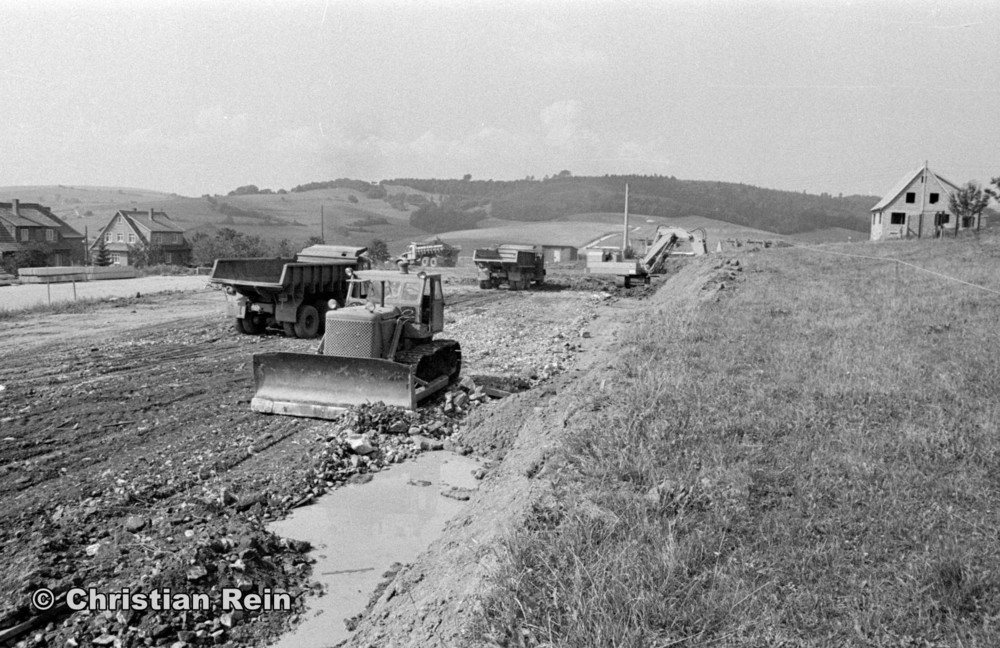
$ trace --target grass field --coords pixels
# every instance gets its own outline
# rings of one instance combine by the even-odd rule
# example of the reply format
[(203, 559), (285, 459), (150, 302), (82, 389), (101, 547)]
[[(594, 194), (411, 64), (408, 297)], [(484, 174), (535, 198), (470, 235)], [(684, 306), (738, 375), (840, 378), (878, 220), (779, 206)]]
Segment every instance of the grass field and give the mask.
[(483, 617), (484, 637), (508, 645), (590, 646), (1000, 646), (1000, 441), (996, 424), (1000, 417), (1000, 245), (996, 238), (970, 239), (824, 247), (830, 252), (894, 257), (998, 292), (988, 292), (891, 262), (839, 256), (810, 249), (784, 249), (744, 256), (742, 278), (712, 299), (654, 304), (622, 340), (618, 363), (580, 398), (586, 421), (566, 437), (550, 500), (539, 505), (510, 540)]

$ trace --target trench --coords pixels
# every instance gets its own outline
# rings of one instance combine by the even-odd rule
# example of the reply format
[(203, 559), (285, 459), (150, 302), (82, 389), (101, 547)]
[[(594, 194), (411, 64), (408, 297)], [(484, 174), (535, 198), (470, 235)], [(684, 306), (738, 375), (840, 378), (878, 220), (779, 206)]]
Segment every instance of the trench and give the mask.
[(474, 459), (447, 452), (432, 452), (375, 474), (369, 483), (345, 486), (327, 493), (313, 504), (296, 510), (288, 517), (269, 526), (270, 530), (281, 536), (310, 542), (314, 548), (310, 555), (316, 559), (312, 578), (323, 586), (324, 594), (309, 599), (301, 623), (272, 645), (276, 648), (317, 648), (334, 646), (351, 637), (344, 620), (363, 612), (371, 595), (394, 563), (411, 563), (442, 534), (448, 521), (461, 511), (466, 503), (440, 494), (451, 487), (474, 488), (477, 483), (471, 473), (480, 464)]

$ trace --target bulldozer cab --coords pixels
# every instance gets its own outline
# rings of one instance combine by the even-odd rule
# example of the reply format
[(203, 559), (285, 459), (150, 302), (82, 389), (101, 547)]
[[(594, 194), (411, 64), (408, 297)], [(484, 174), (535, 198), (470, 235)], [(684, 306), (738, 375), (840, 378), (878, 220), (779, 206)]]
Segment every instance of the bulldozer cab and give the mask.
[(440, 275), (421, 272), (413, 275), (386, 271), (363, 271), (353, 273), (350, 278), (346, 306), (363, 305), (371, 310), (389, 308), (399, 309), (400, 313), (409, 317), (417, 335), (428, 335), (443, 331), (443, 310), (444, 306)]

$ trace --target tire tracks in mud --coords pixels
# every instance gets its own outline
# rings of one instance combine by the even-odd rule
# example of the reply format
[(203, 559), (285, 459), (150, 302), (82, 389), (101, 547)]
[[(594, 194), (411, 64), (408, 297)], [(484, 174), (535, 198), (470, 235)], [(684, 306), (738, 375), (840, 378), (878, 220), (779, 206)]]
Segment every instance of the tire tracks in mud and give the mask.
[[(138, 471), (161, 462), (186, 461), (188, 469), (170, 471), (194, 476), (185, 487), (195, 486), (205, 474), (218, 476), (236, 468), (256, 452), (264, 452), (300, 430), (317, 426), (313, 421), (283, 417), (263, 417), (248, 409), (254, 383), (249, 369), (253, 352), (278, 349), (311, 352), (315, 341), (288, 339), (281, 335), (245, 336), (235, 334), (225, 317), (214, 321), (191, 318), (145, 325), (110, 336), (103, 332), (88, 336), (84, 325), (78, 337), (8, 350), (0, 372), (0, 469), (0, 506), (11, 512), (40, 504), (47, 499), (99, 490), (102, 482), (120, 475), (122, 463)], [(510, 299), (506, 291), (458, 291), (448, 299), (452, 314)], [(212, 458), (200, 463), (190, 459), (201, 455)]]

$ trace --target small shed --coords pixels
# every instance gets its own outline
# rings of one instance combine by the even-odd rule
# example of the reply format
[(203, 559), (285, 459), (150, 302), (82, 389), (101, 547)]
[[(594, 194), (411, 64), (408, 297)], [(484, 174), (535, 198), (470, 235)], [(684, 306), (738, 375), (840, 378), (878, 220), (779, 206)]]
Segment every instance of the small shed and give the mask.
[(541, 244), (546, 264), (554, 264), (575, 262), (578, 257), (578, 249), (572, 246), (555, 244)]

